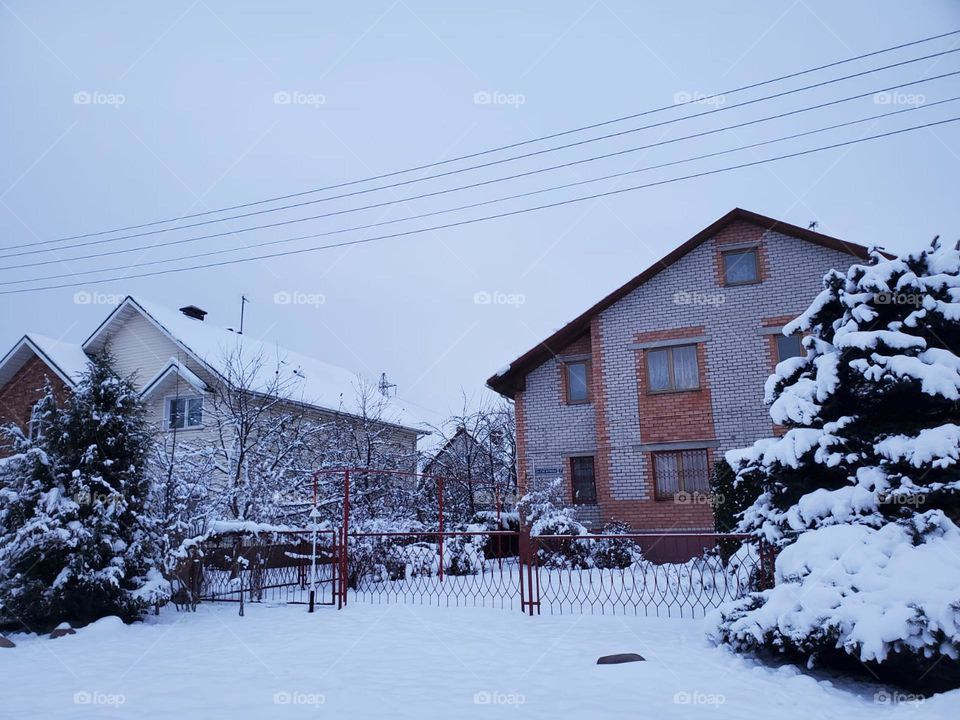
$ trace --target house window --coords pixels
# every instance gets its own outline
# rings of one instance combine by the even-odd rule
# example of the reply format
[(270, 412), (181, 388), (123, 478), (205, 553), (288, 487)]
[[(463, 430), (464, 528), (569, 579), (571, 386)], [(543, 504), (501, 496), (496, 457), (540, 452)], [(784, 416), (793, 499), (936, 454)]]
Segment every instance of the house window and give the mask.
[(589, 402), (589, 364), (587, 361), (565, 362), (567, 401), (570, 404), (583, 403)]
[(41, 403), (38, 402), (32, 406), (27, 428), (28, 432), (28, 438), (35, 441), (43, 438), (43, 427)]
[(691, 493), (710, 493), (708, 453), (706, 449), (691, 450), (660, 452), (652, 452), (656, 497), (669, 499), (682, 492)]
[(594, 458), (590, 456), (570, 457), (570, 464), (572, 483), (573, 500), (574, 504), (596, 504), (596, 489), (594, 469)]
[(776, 341), (777, 363), (781, 362), (789, 358), (805, 356), (805, 351), (802, 346), (800, 334), (788, 335), (790, 336), (776, 335)]
[(202, 423), (202, 412), (203, 402), (202, 397), (176, 397), (167, 399), (167, 429), (179, 429), (200, 427)]
[(699, 374), (696, 345), (686, 345), (652, 350), (647, 351), (646, 356), (649, 388), (650, 392), (666, 392), (699, 389)]
[(759, 282), (759, 261), (757, 249), (722, 252), (724, 285), (733, 285), (750, 284)]

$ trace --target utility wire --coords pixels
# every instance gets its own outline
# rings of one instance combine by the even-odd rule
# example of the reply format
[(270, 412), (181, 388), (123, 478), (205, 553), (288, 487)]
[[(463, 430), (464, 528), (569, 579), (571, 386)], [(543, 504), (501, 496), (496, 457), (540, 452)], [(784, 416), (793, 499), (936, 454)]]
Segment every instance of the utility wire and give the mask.
[[(47, 245), (139, 229), (241, 209), (384, 179), (487, 155), (610, 125), (670, 110), (692, 104), (703, 103), (716, 98), (742, 92), (876, 56), (960, 34), (960, 29), (943, 33), (896, 45), (724, 91), (623, 116), (600, 122), (438, 161), (359, 179), (268, 198), (170, 218), (32, 243), (9, 246), (4, 249), (16, 249), (29, 246)], [(835, 82), (905, 64), (933, 58), (956, 51), (949, 50), (943, 52), (871, 70), (831, 81)], [(591, 142), (617, 135), (594, 138)], [(793, 92), (820, 86), (814, 85)], [(527, 157), (523, 155), (506, 161)], [(701, 113), (690, 117), (697, 117), (706, 113)], [(467, 168), (463, 171), (477, 168)]]
[[(213, 224), (265, 214), (398, 187), (538, 155), (628, 134), (718, 112), (737, 108), (875, 72), (872, 70), (819, 83), (725, 107), (718, 108), (701, 113), (630, 129), (602, 137), (588, 139), (567, 145), (532, 152), (525, 155), (512, 157), (425, 177), (284, 206), (190, 224), (182, 226), (78, 243), (65, 248), (28, 250), (5, 254), (6, 259), (53, 252), (65, 251)], [(384, 206), (476, 187), (593, 161), (657, 146), (784, 117), (845, 102), (896, 89), (933, 81), (959, 74), (952, 72), (908, 83), (903, 83), (840, 99), (722, 128), (624, 150), (495, 179), (428, 193), (401, 200), (391, 201), (301, 218), (282, 221), (163, 243), (154, 243), (149, 247), (160, 247), (286, 225)], [(10, 266), (1, 269), (14, 269), (47, 264), (60, 261), (56, 260)], [(919, 61), (914, 59), (876, 70), (881, 70)], [(89, 255), (69, 259), (83, 259), (103, 255)], [(115, 251), (119, 253), (130, 252), (136, 249)], [(960, 52), (960, 47), (945, 53)]]
[[(0, 271), (42, 266), (118, 255), (180, 245), (206, 239), (228, 236), (244, 232), (293, 224), (317, 219), (403, 203), (481, 186), (593, 161), (686, 139), (737, 128), (866, 96), (883, 91), (875, 91), (786, 113), (649, 145), (632, 148), (593, 158), (589, 158), (511, 176), (433, 192), (320, 215), (202, 236), (187, 238), (149, 245), (65, 258), (57, 258), (0, 268)], [(170, 259), (136, 264), (143, 265), (189, 259), (238, 250), (254, 248), (364, 229), (452, 212), (525, 197), (546, 192), (685, 163), (805, 136), (919, 109), (933, 107), (959, 99), (951, 98), (830, 126), (735, 148), (572, 183), (526, 192), (422, 214), (328, 232), (231, 248)], [(64, 273), (21, 280), (0, 282), (0, 286), (74, 276), (78, 273)], [(78, 274), (86, 274), (119, 270), (126, 266), (116, 266), (96, 270), (84, 271)], [(926, 82), (922, 80), (899, 87)], [(959, 70), (947, 75), (960, 75)]]
[[(923, 129), (958, 121), (960, 116), (911, 127), (759, 160), (639, 185), (607, 191), (541, 205), (424, 228), (308, 248), (284, 251), (258, 256), (225, 260), (199, 265), (140, 273), (90, 281), (96, 284), (121, 280), (127, 280), (230, 265), (302, 254), (327, 249), (370, 243), (376, 241), (414, 235), (473, 224), (616, 195), (634, 191), (717, 174), (803, 156)], [(75, 282), (37, 287), (0, 291), (0, 295), (18, 294), (77, 286)]]

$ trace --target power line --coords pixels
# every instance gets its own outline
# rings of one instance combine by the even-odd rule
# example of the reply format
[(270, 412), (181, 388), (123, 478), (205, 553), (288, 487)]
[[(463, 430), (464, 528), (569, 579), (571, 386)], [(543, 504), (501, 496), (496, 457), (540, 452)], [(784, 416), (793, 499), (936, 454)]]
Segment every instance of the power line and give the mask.
[[(960, 99), (957, 97), (850, 121), (735, 148), (585, 180), (458, 206), (452, 208), (327, 232), (271, 241), (182, 257), (135, 264), (140, 267), (182, 260), (193, 259), (236, 250), (245, 250), (383, 226), (492, 204), (557, 190), (686, 163), (793, 139), (916, 110), (933, 107)], [(105, 257), (183, 244), (205, 239), (227, 236), (241, 232), (272, 227), (402, 203), (515, 178), (608, 157), (600, 156), (512, 176), (430, 193), (322, 215), (192, 238), (188, 238), (151, 245), (66, 258), (40, 261), (0, 269), (10, 270)], [(0, 282), (3, 286), (122, 270), (125, 265), (75, 273), (71, 272), (17, 280)], [(736, 128), (770, 119), (764, 118), (690, 136), (688, 138)], [(830, 105), (874, 94), (881, 90), (830, 102), (823, 105)], [(771, 117), (775, 118), (816, 109), (823, 106), (813, 106)], [(622, 154), (652, 146), (643, 146), (617, 152), (610, 155)], [(896, 87), (903, 87), (928, 81), (923, 80)], [(959, 70), (947, 75), (960, 75)]]
[[(594, 194), (546, 204), (419, 229), (301, 249), (285, 251), (259, 256), (226, 260), (180, 268), (161, 270), (89, 281), (95, 284), (169, 274), (289, 256), (333, 248), (350, 246), (474, 224), (491, 220), (504, 218), (634, 191), (717, 174), (803, 156), (838, 148), (958, 121), (960, 116), (911, 127), (759, 160), (678, 177)], [(56, 285), (0, 291), (0, 295), (18, 294), (77, 286), (78, 283), (65, 283)]]
[[(643, 117), (692, 104), (702, 103), (720, 97), (750, 90), (839, 66), (960, 34), (960, 29), (950, 31), (888, 47), (762, 81), (699, 97), (571, 129), (446, 159), (359, 179), (225, 207), (148, 222), (32, 243), (10, 246), (4, 249), (15, 249), (29, 246), (46, 245), (133, 230), (221, 213), (356, 185), (450, 164), (569, 135)], [(898, 66), (900, 63), (842, 78), (837, 81)], [(917, 62), (954, 51), (950, 50), (909, 61)], [(705, 113), (688, 117), (697, 117)]]
[[(642, 126), (541, 150), (423, 177), (283, 206), (193, 223), (181, 226), (89, 241), (72, 245), (67, 250), (116, 242), (123, 240), (182, 230), (281, 211), (385, 190), (449, 176), (596, 142), (707, 115), (740, 108), (768, 100), (775, 99), (881, 71), (953, 53), (960, 52), (960, 47), (931, 55), (912, 59), (873, 69), (757, 98), (734, 105), (724, 106), (698, 113)], [(202, 236), (197, 239), (205, 239), (254, 230), (281, 226), (353, 211), (346, 210), (295, 220), (281, 221), (212, 235)], [(888, 90), (940, 79), (956, 73), (942, 75), (872, 91), (847, 99), (855, 99)], [(59, 249), (32, 249), (21, 252), (5, 254), (7, 258), (19, 257), (55, 251)], [(806, 111), (806, 108), (773, 116), (767, 119), (774, 119)], [(7, 267), (11, 269), (46, 264), (35, 263)], [(813, 107), (818, 108), (846, 101), (842, 100)], [(35, 243), (6, 248), (35, 247)], [(522, 173), (504, 179), (511, 179), (534, 173)], [(476, 187), (487, 183), (480, 182), (465, 187)], [(609, 157), (623, 152), (615, 152), (600, 157)], [(557, 166), (564, 167), (578, 163), (574, 162)], [(370, 205), (362, 210), (383, 205)], [(743, 123), (733, 127), (741, 127), (750, 123)], [(452, 190), (431, 193), (442, 194)], [(165, 245), (178, 244), (178, 240)], [(431, 194), (417, 196), (426, 198)], [(658, 144), (668, 144), (670, 140)]]

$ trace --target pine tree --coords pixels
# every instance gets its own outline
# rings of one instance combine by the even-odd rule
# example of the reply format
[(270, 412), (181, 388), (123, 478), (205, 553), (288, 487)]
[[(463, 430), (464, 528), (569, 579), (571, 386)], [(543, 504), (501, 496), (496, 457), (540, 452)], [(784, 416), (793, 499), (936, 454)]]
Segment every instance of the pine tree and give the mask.
[[(766, 648), (812, 656), (841, 652), (867, 662), (917, 670), (914, 680), (945, 658), (937, 670), (955, 672), (960, 654), (960, 590), (943, 590), (955, 569), (943, 560), (960, 552), (960, 468), (960, 359), (953, 350), (960, 347), (960, 251), (936, 241), (928, 249), (894, 259), (874, 251), (871, 264), (854, 264), (845, 275), (832, 270), (824, 279), (824, 288), (808, 310), (784, 329), (784, 333), (803, 332), (806, 356), (782, 361), (765, 385), (772, 421), (788, 428), (784, 435), (726, 455), (740, 483), (761, 488), (760, 497), (743, 514), (739, 528), (784, 548), (777, 562), (777, 587), (765, 593), (757, 593), (723, 610), (715, 637), (740, 649)], [(925, 568), (919, 579), (904, 576), (904, 568)]]
[(65, 620), (80, 625), (108, 615), (118, 615), (127, 622), (138, 618), (150, 602), (163, 595), (163, 584), (150, 559), (151, 523), (144, 512), (148, 489), (145, 470), (151, 439), (140, 400), (131, 382), (112, 373), (110, 355), (97, 356), (62, 408), (49, 391), (41, 402), (43, 433), (14, 458), (0, 510), (0, 597), (6, 617), (37, 631)]

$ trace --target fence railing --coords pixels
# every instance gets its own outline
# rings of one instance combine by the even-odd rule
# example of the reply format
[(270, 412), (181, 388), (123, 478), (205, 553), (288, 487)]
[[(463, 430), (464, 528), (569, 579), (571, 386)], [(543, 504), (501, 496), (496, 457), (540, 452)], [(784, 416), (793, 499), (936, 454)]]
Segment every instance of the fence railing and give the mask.
[(743, 535), (705, 533), (539, 536), (513, 531), (437, 532), (351, 532), (344, 540), (342, 531), (318, 531), (315, 552), (310, 531), (274, 533), (267, 537), (223, 535), (203, 542), (196, 557), (185, 566), (184, 583), (198, 600), (309, 603), (311, 589), (315, 589), (315, 603), (342, 605), (348, 601), (509, 608), (533, 614), (639, 614), (673, 617), (699, 617), (724, 602), (773, 584), (773, 555)]
[(187, 605), (202, 601), (271, 602), (332, 605), (338, 603), (340, 547), (339, 532), (332, 530), (317, 530), (315, 537), (312, 531), (278, 531), (255, 535), (239, 532), (226, 533), (209, 538), (198, 544), (176, 572), (173, 602)]

